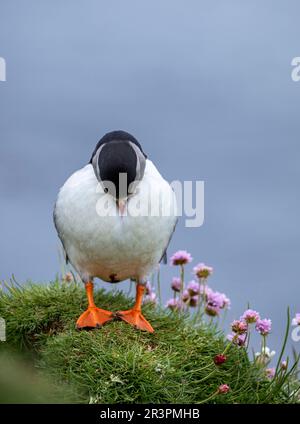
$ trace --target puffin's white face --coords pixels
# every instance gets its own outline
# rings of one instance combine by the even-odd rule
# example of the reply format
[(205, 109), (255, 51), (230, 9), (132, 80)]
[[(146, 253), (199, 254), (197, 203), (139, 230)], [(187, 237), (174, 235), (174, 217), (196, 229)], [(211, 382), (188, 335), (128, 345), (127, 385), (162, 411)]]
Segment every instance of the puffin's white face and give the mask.
[(146, 160), (145, 156), (139, 146), (130, 140), (119, 139), (113, 139), (101, 144), (95, 152), (92, 158), (92, 164), (94, 168), (95, 174), (98, 180), (101, 184), (106, 192), (116, 199), (117, 203), (121, 202), (127, 199), (130, 195), (134, 194), (136, 187), (143, 177), (144, 175)]

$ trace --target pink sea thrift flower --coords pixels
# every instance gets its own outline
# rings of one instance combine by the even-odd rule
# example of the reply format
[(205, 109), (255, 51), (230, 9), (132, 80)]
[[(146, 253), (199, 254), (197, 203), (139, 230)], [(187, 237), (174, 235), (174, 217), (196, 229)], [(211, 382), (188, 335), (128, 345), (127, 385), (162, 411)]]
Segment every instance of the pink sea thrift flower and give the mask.
[(207, 294), (207, 301), (210, 305), (220, 308), (218, 309), (222, 309), (225, 307), (226, 307), (230, 306), (230, 302), (229, 298), (227, 298), (225, 294), (218, 292), (216, 292), (210, 289), (206, 294)]
[(244, 321), (238, 320), (234, 320), (231, 325), (232, 330), (234, 333), (243, 334), (247, 332), (247, 325)]
[(282, 370), (287, 370), (288, 366), (287, 361), (285, 360), (281, 362), (280, 366)]
[(246, 333), (238, 335), (237, 333), (233, 334), (229, 334), (227, 337), (228, 340), (234, 342), (232, 343), (238, 346), (241, 347), (245, 345), (247, 335)]
[(230, 309), (231, 303), (230, 299), (224, 294), (222, 294), (223, 298), (223, 308), (225, 308)]
[(215, 316), (219, 314), (221, 310), (222, 309), (230, 306), (230, 301), (226, 296), (225, 294), (213, 291), (212, 289), (208, 287), (202, 288), (202, 286), (201, 285), (200, 292), (201, 294), (205, 289), (205, 297), (207, 302), (206, 309), (206, 313), (211, 316)]
[(152, 287), (150, 282), (148, 280), (145, 285), (145, 295), (150, 295), (152, 293), (153, 289), (153, 287)]
[(155, 304), (157, 303), (157, 297), (155, 293), (153, 292), (151, 292), (151, 293), (145, 296), (143, 300), (143, 303), (146, 304), (148, 303)]
[(189, 302), (189, 306), (192, 307), (196, 307), (198, 304), (198, 296), (192, 296), (191, 298), (190, 296)]
[(168, 300), (166, 304), (166, 307), (172, 310), (177, 311), (181, 310), (185, 307), (184, 306), (183, 302), (179, 299), (176, 299), (172, 298)]
[(206, 314), (212, 317), (218, 316), (220, 312), (220, 308), (219, 308), (215, 306), (213, 306), (209, 304), (207, 304), (205, 308), (205, 310)]
[(200, 287), (199, 283), (193, 280), (188, 283), (187, 288), (188, 291), (191, 296), (198, 295), (200, 292)]
[(174, 277), (172, 280), (171, 286), (172, 290), (174, 290), (176, 292), (180, 292), (181, 288), (181, 279), (177, 277)]
[(201, 278), (206, 278), (210, 276), (213, 272), (213, 268), (204, 264), (205, 263), (198, 263), (200, 264), (196, 265), (193, 269), (194, 274), (200, 279)]
[(265, 336), (269, 334), (271, 330), (271, 325), (272, 323), (270, 319), (259, 319), (257, 322), (255, 327), (258, 332), (262, 335)]
[(221, 309), (221, 308), (223, 305), (223, 301), (222, 297), (220, 297), (219, 293), (212, 290), (208, 291), (210, 292), (206, 292), (207, 299), (207, 303), (211, 306)]
[(188, 290), (185, 289), (182, 294), (181, 298), (183, 302), (188, 302), (190, 298), (190, 296)]
[(249, 309), (245, 311), (241, 318), (241, 320), (243, 320), (248, 324), (256, 323), (259, 319), (260, 321), (260, 317), (259, 313), (254, 310)]
[(73, 279), (74, 279), (72, 274), (71, 272), (67, 272), (64, 277), (63, 280), (64, 282), (68, 282), (68, 283), (73, 281)]
[(292, 325), (300, 325), (300, 313), (296, 313), (295, 317), (292, 319)]
[(265, 370), (266, 376), (269, 379), (273, 379), (275, 375), (276, 371), (275, 368), (268, 368)]
[(207, 285), (200, 284), (200, 288), (199, 291), (201, 295), (204, 295), (205, 292), (205, 297), (207, 301), (207, 297), (213, 293), (213, 290)]
[(223, 384), (219, 386), (218, 391), (219, 394), (225, 394), (229, 392), (230, 388), (227, 384)]
[(185, 265), (191, 262), (193, 258), (192, 258), (191, 254), (184, 250), (180, 250), (176, 252), (175, 252), (170, 259), (171, 263), (171, 265)]

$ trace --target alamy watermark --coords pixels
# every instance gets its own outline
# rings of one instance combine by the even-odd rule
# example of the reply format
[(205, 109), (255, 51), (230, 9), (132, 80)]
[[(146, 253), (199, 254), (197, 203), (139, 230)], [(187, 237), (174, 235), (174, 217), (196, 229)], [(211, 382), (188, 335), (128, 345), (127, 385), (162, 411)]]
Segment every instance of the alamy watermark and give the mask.
[(111, 181), (103, 181), (97, 185), (96, 191), (98, 199), (96, 203), (96, 211), (99, 217), (113, 216), (150, 217), (164, 217), (181, 216), (185, 217), (185, 226), (194, 228), (202, 226), (204, 222), (204, 181), (172, 181), (169, 186), (167, 182), (156, 182), (154, 179), (151, 184), (144, 181), (135, 181), (127, 186), (127, 173), (120, 173), (118, 187)]
[(294, 57), (292, 60), (291, 65), (293, 68), (291, 73), (291, 77), (294, 82), (299, 82), (300, 80), (300, 57)]
[(4, 319), (5, 318), (0, 317), (0, 342), (5, 342), (6, 340), (6, 323)]
[(5, 82), (6, 80), (6, 62), (4, 58), (2, 57), (0, 57), (0, 81)]

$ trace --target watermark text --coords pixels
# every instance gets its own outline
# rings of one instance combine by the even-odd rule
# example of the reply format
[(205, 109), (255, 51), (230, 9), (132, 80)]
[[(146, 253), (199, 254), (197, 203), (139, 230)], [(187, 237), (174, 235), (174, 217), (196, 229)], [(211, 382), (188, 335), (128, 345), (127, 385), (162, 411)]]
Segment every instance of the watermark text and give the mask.
[(294, 57), (292, 60), (291, 65), (293, 68), (291, 73), (291, 77), (294, 82), (299, 82), (300, 80), (300, 57)]
[(0, 80), (1, 82), (5, 82), (6, 80), (6, 62), (4, 58), (2, 57), (0, 57)]

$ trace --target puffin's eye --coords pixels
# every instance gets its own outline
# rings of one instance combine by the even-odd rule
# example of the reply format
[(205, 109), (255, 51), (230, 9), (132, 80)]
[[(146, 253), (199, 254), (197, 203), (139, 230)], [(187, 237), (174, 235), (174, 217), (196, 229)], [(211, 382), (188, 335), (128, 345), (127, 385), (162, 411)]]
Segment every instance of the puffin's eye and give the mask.
[(104, 188), (104, 192), (107, 193), (108, 193), (108, 188), (106, 188), (108, 187)]

